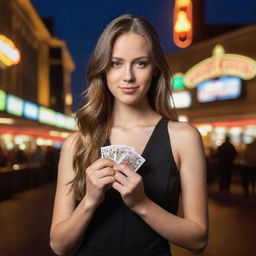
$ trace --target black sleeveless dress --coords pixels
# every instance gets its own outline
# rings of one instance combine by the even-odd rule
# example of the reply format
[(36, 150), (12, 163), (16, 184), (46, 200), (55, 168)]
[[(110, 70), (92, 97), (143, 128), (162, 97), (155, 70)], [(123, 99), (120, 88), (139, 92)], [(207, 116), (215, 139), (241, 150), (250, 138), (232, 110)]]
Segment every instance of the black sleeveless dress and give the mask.
[[(106, 192), (104, 201), (98, 207), (86, 231), (81, 245), (75, 256), (171, 256), (169, 242), (155, 231), (135, 213), (128, 208), (123, 201), (118, 191), (112, 188)], [(173, 214), (177, 213), (179, 199), (180, 185), (179, 174), (172, 153), (167, 126), (168, 120), (162, 117), (155, 127), (147, 143), (142, 155), (146, 160), (137, 172), (142, 176), (145, 192), (147, 197), (166, 210)], [(109, 140), (106, 145), (110, 144)]]

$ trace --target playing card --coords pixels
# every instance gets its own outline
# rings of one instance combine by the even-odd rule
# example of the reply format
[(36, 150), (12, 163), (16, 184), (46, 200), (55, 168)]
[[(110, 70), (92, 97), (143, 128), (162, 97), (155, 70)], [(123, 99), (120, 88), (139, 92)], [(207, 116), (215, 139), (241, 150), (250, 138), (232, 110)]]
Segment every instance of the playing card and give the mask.
[(116, 162), (117, 161), (119, 160), (122, 155), (126, 152), (134, 152), (134, 148), (129, 146), (121, 145), (111, 145), (109, 146), (101, 147), (101, 157), (104, 158), (108, 158)]
[(132, 147), (127, 146), (123, 145), (116, 145), (117, 147), (116, 152), (116, 156), (115, 161), (117, 161), (127, 152), (134, 152), (134, 148)]
[(135, 152), (125, 152), (121, 158), (116, 162), (119, 164), (126, 163), (130, 165), (133, 163), (134, 153)]
[(136, 172), (145, 161), (143, 157), (136, 153), (134, 148), (129, 146), (123, 145), (111, 145), (109, 146), (101, 147), (101, 157), (103, 158), (107, 158), (112, 160), (119, 164), (123, 163), (127, 164)]
[(134, 156), (132, 164), (129, 166), (136, 172), (138, 170), (145, 161), (145, 158), (144, 158), (135, 152), (134, 151)]
[(116, 152), (117, 148), (112, 145), (109, 146), (101, 147), (101, 156), (102, 158), (106, 158), (110, 159), (114, 161), (116, 161)]
[(126, 152), (117, 162), (118, 164), (122, 164), (123, 163), (127, 164), (136, 172), (141, 166), (145, 161), (145, 159), (134, 151), (133, 154), (130, 154)]
[(116, 153), (117, 149), (116, 145), (112, 145), (110, 146), (110, 150), (109, 157), (108, 158), (114, 161), (116, 161)]
[(101, 158), (108, 158), (109, 153), (110, 149), (110, 147), (108, 146), (104, 146), (106, 147), (101, 147)]

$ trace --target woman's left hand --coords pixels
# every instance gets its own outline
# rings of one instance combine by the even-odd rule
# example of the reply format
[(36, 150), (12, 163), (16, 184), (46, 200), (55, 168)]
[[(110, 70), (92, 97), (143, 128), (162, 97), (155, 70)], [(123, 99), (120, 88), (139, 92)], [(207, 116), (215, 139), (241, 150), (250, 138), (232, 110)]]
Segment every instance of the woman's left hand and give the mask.
[(115, 164), (113, 168), (115, 172), (115, 173), (114, 177), (115, 181), (112, 186), (115, 189), (120, 193), (123, 200), (128, 207), (132, 210), (134, 209), (145, 202), (147, 198), (144, 191), (144, 187), (142, 177), (131, 169), (129, 165), (123, 164)]

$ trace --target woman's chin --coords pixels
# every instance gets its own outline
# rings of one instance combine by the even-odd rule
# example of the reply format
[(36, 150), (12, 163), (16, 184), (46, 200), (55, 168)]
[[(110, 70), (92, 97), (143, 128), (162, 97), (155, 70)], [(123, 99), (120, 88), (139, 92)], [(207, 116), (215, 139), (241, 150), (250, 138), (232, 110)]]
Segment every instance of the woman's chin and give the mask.
[(147, 102), (147, 98), (145, 98), (146, 96), (135, 94), (129, 94), (131, 95), (126, 95), (119, 97), (115, 97), (116, 101), (117, 102), (122, 104), (131, 105), (140, 105), (146, 100)]
[(121, 98), (117, 99), (117, 101), (118, 103), (131, 106), (132, 105), (138, 105), (138, 104), (140, 101), (141, 100), (137, 98), (123, 99), (125, 98), (119, 99)]

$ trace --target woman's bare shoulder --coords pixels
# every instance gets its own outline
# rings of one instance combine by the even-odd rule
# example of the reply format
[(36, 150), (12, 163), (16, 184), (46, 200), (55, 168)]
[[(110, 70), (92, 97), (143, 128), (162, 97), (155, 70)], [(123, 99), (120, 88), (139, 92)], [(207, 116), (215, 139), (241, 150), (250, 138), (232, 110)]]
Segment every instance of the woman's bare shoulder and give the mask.
[(178, 152), (182, 152), (185, 147), (193, 147), (197, 145), (202, 144), (202, 141), (201, 136), (198, 130), (192, 124), (184, 122), (180, 122), (170, 121), (168, 122), (168, 126), (169, 136), (171, 141), (174, 145)]
[(68, 149), (73, 149), (74, 145), (76, 141), (79, 137), (79, 132), (75, 132), (73, 133), (66, 138), (63, 142), (62, 147)]
[(175, 137), (187, 137), (185, 138), (192, 137), (201, 137), (200, 133), (199, 132), (196, 127), (191, 124), (186, 122), (182, 122), (174, 121), (169, 120), (168, 123), (168, 129), (171, 134), (173, 133)]
[[(79, 136), (79, 134), (80, 133), (76, 132), (74, 133), (73, 133), (66, 138), (62, 144), (60, 156), (59, 165), (59, 177), (66, 178), (64, 179), (72, 180), (72, 179), (74, 175), (74, 171), (70, 171), (73, 170), (72, 165), (74, 153), (75, 144), (76, 140)], [(60, 175), (63, 174), (63, 176)]]
[(188, 170), (180, 167), (182, 162), (184, 167), (186, 162), (188, 166), (198, 161), (202, 163), (204, 162), (204, 156), (203, 143), (200, 132), (192, 125), (188, 123), (182, 122), (178, 122), (168, 121), (168, 129), (170, 141), (172, 146), (173, 153), (177, 164), (180, 168), (180, 172), (184, 172), (181, 170)]

